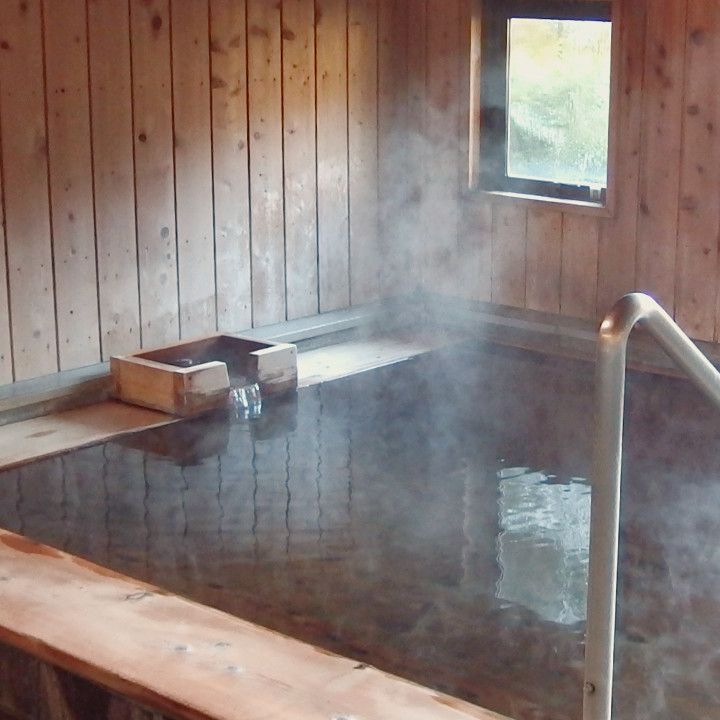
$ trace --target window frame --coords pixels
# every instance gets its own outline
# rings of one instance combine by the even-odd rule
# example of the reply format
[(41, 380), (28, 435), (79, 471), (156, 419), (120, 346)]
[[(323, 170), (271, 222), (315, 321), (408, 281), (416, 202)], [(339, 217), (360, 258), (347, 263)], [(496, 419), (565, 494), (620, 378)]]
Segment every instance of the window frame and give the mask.
[[(471, 101), (476, 127), (471, 127), (471, 152), (475, 154), (470, 163), (470, 188), (501, 196), (565, 203), (603, 210), (609, 209), (611, 194), (611, 169), (613, 157), (613, 133), (616, 57), (616, 24), (613, 19), (613, 0), (478, 0), (479, 22), (473, 22), (473, 58), (475, 67), (472, 73)], [(611, 70), (607, 156), (607, 185), (599, 191), (589, 185), (574, 185), (556, 182), (512, 177), (507, 174), (508, 21), (512, 18), (599, 20), (611, 23)]]

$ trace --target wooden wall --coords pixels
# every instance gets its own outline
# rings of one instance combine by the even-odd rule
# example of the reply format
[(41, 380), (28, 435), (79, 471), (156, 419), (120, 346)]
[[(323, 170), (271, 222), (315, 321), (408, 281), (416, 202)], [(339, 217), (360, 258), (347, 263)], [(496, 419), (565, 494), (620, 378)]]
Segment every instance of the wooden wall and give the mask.
[(377, 252), (378, 40), (380, 29), (379, 0), (55, 0), (0, 0), (0, 384), (94, 363), (115, 354), (221, 329), (235, 331), (373, 300), (379, 295)]
[(469, 42), (474, 0), (0, 0), (0, 384), (86, 365), (115, 354), (219, 329), (237, 330), (342, 308), (422, 286), (430, 291), (595, 320), (625, 291), (650, 291), (697, 339), (718, 340), (718, 229), (720, 225), (720, 76), (713, 70), (720, 55), (719, 0), (616, 0), (618, 53), (613, 215), (603, 217), (514, 202), (489, 202), (466, 192), (470, 72)]
[[(422, 222), (416, 227), (425, 237), (425, 259), (418, 267), (425, 276), (425, 287), (516, 307), (593, 319), (603, 314), (624, 293), (634, 290), (649, 292), (674, 315), (687, 332), (696, 339), (718, 340), (720, 321), (718, 285), (718, 236), (720, 228), (720, 75), (713, 70), (720, 60), (720, 3), (716, 0), (615, 0), (617, 52), (614, 81), (618, 83), (613, 176), (616, 200), (612, 217), (600, 217), (534, 204), (486, 200), (476, 195), (460, 197), (447, 191), (453, 178), (467, 173), (469, 29), (473, 13), (472, 0), (406, 0), (412, 16), (408, 30), (417, 37), (417, 45), (409, 45), (408, 59), (424, 86), (422, 147), (416, 161), (422, 167), (425, 191), (417, 203)], [(449, 142), (458, 127), (454, 148)], [(449, 158), (454, 153), (455, 170)]]

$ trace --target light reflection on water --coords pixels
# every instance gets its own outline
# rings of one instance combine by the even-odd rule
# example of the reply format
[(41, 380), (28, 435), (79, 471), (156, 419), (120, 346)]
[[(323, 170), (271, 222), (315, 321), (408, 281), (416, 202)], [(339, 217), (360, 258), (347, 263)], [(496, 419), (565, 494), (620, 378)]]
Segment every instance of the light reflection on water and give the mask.
[(585, 620), (586, 615), (590, 506), (590, 488), (582, 479), (574, 478), (568, 483), (555, 482), (553, 476), (524, 467), (511, 467), (498, 470), (499, 488), (498, 508), (500, 529), (497, 539), (497, 547), (500, 576), (496, 584), (497, 598), (521, 604), (548, 621), (569, 625)]

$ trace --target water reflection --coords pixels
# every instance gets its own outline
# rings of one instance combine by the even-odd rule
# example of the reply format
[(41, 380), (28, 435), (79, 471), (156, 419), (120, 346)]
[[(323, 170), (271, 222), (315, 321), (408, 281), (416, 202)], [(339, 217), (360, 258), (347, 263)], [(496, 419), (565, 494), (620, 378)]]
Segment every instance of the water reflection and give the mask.
[[(0, 525), (226, 611), (478, 703), (519, 720), (576, 720), (581, 711), (584, 597), (588, 504), (587, 472), (592, 432), (592, 365), (471, 345), (305, 390), (278, 406), (264, 401), (260, 417), (249, 420), (209, 416), (73, 452), (0, 474)], [(704, 411), (686, 383), (629, 375), (618, 617), (616, 719), (637, 720), (652, 710), (654, 720), (708, 720), (720, 709), (720, 555), (712, 538), (720, 536), (720, 424), (713, 408)]]
[(590, 505), (590, 487), (585, 483), (574, 479), (567, 483), (558, 483), (554, 477), (522, 467), (501, 469), (498, 473), (499, 485), (499, 531), (497, 542), (500, 577), (497, 583), (497, 598), (518, 603), (534, 611), (544, 620), (569, 625), (585, 620), (586, 616)]

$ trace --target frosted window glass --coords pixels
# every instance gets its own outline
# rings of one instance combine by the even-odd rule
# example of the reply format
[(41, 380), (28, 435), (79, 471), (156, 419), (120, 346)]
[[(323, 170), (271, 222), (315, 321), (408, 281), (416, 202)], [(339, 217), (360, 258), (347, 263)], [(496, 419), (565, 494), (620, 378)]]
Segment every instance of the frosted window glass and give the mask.
[(611, 23), (602, 21), (513, 18), (509, 22), (507, 169), (508, 176), (541, 180), (567, 184), (607, 187), (607, 151), (610, 81)]

